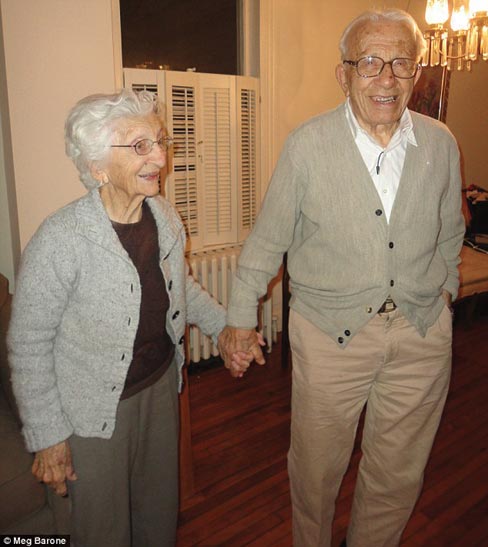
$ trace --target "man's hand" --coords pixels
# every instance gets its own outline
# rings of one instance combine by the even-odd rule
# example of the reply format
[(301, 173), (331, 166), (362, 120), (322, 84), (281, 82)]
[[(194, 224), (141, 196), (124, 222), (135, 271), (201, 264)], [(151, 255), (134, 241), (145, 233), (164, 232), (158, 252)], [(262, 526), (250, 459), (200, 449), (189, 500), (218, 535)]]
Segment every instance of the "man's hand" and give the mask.
[(229, 369), (231, 376), (241, 378), (249, 367), (251, 362), (254, 360), (261, 365), (265, 365), (265, 360), (261, 348), (265, 343), (264, 339), (259, 333), (252, 329), (241, 329), (227, 326), (220, 334), (218, 340), (218, 345), (219, 351), (224, 361), (225, 367)]
[(56, 494), (63, 496), (67, 494), (66, 479), (73, 481), (77, 479), (72, 465), (70, 448), (67, 440), (37, 452), (32, 467), (32, 472), (38, 481), (43, 482), (55, 490)]

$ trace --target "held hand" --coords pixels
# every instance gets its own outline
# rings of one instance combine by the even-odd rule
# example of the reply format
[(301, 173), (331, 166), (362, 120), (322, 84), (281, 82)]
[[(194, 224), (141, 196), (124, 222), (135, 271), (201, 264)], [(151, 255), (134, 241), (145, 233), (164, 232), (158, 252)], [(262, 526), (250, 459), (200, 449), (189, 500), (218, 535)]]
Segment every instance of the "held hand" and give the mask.
[(37, 452), (32, 467), (32, 472), (38, 481), (43, 482), (52, 488), (58, 495), (63, 496), (67, 494), (66, 480), (76, 480), (77, 478), (72, 465), (70, 448), (67, 440)]
[(261, 348), (265, 343), (263, 337), (253, 329), (240, 329), (232, 327), (226, 327), (221, 333), (219, 337), (218, 344), (219, 350), (226, 366), (233, 377), (242, 377), (249, 367), (251, 362), (254, 360), (261, 365), (265, 364), (265, 360)]

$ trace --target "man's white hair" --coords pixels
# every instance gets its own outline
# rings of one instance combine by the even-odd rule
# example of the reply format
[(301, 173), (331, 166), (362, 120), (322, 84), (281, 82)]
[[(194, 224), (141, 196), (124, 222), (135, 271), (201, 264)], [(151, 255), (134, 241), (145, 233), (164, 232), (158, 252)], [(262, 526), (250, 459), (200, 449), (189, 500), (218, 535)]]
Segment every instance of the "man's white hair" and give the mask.
[(412, 32), (412, 40), (415, 44), (416, 50), (416, 56), (419, 61), (426, 53), (427, 45), (422, 33), (413, 17), (405, 11), (398, 9), (392, 9), (376, 10), (372, 9), (363, 13), (351, 21), (344, 31), (339, 42), (339, 47), (342, 61), (348, 59), (350, 43), (351, 38), (359, 27), (368, 22), (377, 23), (384, 21), (403, 23)]

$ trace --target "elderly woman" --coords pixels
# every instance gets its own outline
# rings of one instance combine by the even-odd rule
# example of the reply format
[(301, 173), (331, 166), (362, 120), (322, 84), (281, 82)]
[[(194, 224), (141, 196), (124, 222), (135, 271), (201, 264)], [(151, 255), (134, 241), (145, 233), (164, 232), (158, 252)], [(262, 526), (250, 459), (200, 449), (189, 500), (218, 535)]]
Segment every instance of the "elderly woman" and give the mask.
[(8, 339), (13, 385), (20, 410), (27, 449), (36, 453), (32, 473), (62, 495), (69, 491), (72, 507), (72, 536), (76, 546), (167, 546), (175, 543), (178, 499), (177, 443), (178, 439), (178, 389), (182, 386), (181, 369), (184, 362), (184, 334), (186, 322), (198, 325), (203, 332), (216, 338), (226, 323), (224, 309), (190, 277), (184, 258), (185, 240), (184, 227), (172, 206), (159, 195), (160, 173), (167, 163), (167, 150), (171, 140), (165, 132), (153, 94), (125, 91), (112, 95), (93, 95), (82, 100), (70, 111), (65, 128), (66, 153), (75, 164), (89, 193), (45, 219), (25, 250), (18, 278)]

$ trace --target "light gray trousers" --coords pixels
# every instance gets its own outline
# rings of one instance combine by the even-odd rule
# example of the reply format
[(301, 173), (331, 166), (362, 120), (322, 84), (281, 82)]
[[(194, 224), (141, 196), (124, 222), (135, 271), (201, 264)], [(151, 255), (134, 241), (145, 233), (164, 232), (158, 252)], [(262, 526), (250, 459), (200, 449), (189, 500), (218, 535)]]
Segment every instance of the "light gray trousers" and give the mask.
[(79, 480), (69, 483), (69, 494), (72, 506), (72, 540), (76, 547), (170, 547), (175, 545), (178, 509), (178, 403), (176, 367), (173, 362), (169, 369), (154, 385), (119, 403), (114, 434), (110, 440), (73, 436), (69, 439), (75, 471)]
[(288, 460), (293, 510), (294, 547), (329, 547), (336, 499), (341, 482), (349, 463), (359, 418), (363, 409), (367, 404), (362, 443), (362, 452), (347, 539), (347, 547), (393, 547), (398, 545), (401, 535), (421, 491), (424, 471), (438, 427), (448, 390), (451, 366), (452, 318), (447, 306), (423, 339), (398, 310), (376, 316), (342, 349), (328, 336), (302, 316), (292, 310), (290, 317), (290, 340), (293, 356), (292, 414), (291, 443)]

